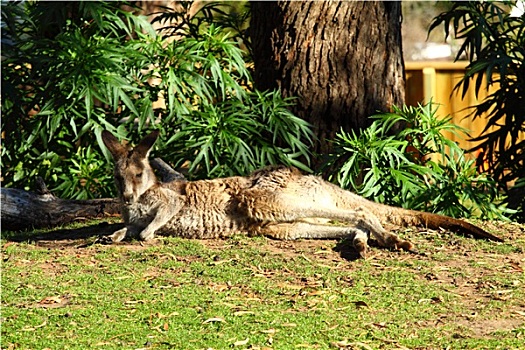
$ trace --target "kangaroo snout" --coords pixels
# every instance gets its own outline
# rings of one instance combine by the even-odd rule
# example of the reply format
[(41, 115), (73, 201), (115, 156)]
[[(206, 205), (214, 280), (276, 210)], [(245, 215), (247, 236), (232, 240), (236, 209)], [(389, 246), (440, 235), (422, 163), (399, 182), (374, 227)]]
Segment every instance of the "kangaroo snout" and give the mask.
[(122, 199), (125, 204), (128, 205), (132, 204), (134, 201), (134, 197), (133, 193), (125, 193), (122, 195)]

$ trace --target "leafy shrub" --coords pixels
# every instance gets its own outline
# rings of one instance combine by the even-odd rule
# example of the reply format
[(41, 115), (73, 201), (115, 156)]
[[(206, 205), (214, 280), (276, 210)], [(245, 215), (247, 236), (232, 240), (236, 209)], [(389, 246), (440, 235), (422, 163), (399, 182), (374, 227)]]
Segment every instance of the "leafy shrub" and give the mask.
[(112, 195), (113, 183), (113, 178), (107, 176), (107, 161), (97, 153), (93, 151), (92, 146), (84, 148), (78, 148), (76, 153), (69, 159), (64, 160), (63, 164), (68, 170), (61, 173), (58, 177), (60, 183), (55, 189), (63, 194), (64, 197), (75, 199), (91, 198), (92, 193), (99, 193), (100, 195), (108, 197)]
[[(375, 120), (371, 126), (358, 135), (354, 132), (348, 133), (342, 131), (338, 133), (335, 142), (335, 151), (328, 164), (342, 164), (339, 172), (333, 175), (331, 180), (336, 181), (341, 187), (351, 189), (367, 198), (391, 205), (443, 214), (455, 217), (463, 217), (504, 218), (509, 212), (505, 207), (494, 204), (498, 196), (495, 183), (491, 178), (476, 171), (475, 162), (467, 158), (464, 151), (454, 142), (444, 136), (443, 132), (462, 134), (464, 130), (450, 122), (451, 118), (440, 119), (436, 116), (437, 108), (430, 103), (419, 107), (393, 107), (394, 113), (374, 115)], [(397, 123), (402, 123), (406, 126), (397, 133), (393, 133), (393, 126)]]
[[(495, 90), (479, 104), (473, 107), (472, 118), (477, 118), (485, 115), (487, 119), (487, 126), (480, 135), (472, 140), (481, 141), (472, 151), (481, 150), (482, 161), (488, 163), (488, 170), (498, 181), (499, 187), (508, 191), (510, 205), (517, 208), (521, 204), (521, 216), (525, 220), (525, 188), (521, 185), (525, 176), (525, 15), (510, 15), (510, 6), (517, 3), (516, 1), (454, 1), (450, 10), (442, 13), (434, 19), (429, 31), (442, 25), (446, 35), (452, 34), (455, 38), (463, 41), (456, 58), (467, 57), (470, 63), (463, 78), (459, 81), (455, 88), (464, 95), (473, 84), (476, 95), (481, 90), (491, 87)], [(515, 181), (517, 186), (510, 188)]]
[[(137, 71), (146, 65), (145, 56), (137, 48), (137, 41), (125, 39), (131, 33), (144, 31), (154, 35), (150, 25), (145, 19), (120, 9), (121, 3), (92, 2), (3, 2), (2, 7), (2, 19), (6, 26), (2, 32), (2, 113), (3, 117), (2, 128), (3, 145), (1, 149), (3, 186), (13, 186), (31, 189), (36, 175), (42, 176), (51, 188), (56, 188), (59, 195), (71, 195), (77, 192), (89, 197), (105, 190), (100, 186), (88, 190), (77, 186), (86, 183), (80, 179), (69, 182), (73, 187), (67, 187), (62, 178), (75, 176), (75, 170), (70, 167), (70, 161), (78, 155), (78, 151), (101, 140), (99, 135), (103, 129), (118, 130), (112, 120), (119, 114), (123, 117), (132, 115), (145, 118), (147, 113), (138, 116), (138, 111), (130, 97), (138, 90)], [(106, 162), (106, 172), (100, 172), (99, 184), (106, 184), (111, 177), (110, 162)], [(97, 160), (103, 159), (98, 147), (93, 147), (90, 153)], [(125, 125), (118, 127), (120, 134), (125, 135)]]
[(145, 17), (123, 9), (123, 4), (136, 11), (126, 2), (8, 2), (2, 5), (2, 19), (6, 26), (2, 32), (2, 54), (5, 58), (2, 65), (2, 169), (3, 185), (31, 189), (35, 176), (40, 175), (59, 196), (81, 198), (107, 195), (107, 184), (111, 182), (110, 157), (102, 143), (101, 132), (106, 129), (123, 139), (138, 140), (150, 129), (160, 129), (162, 137), (158, 144), (158, 155), (173, 164), (190, 163), (190, 178), (243, 174), (268, 163), (294, 164), (308, 170), (308, 149), (312, 136), (309, 126), (284, 110), (291, 100), (283, 100), (279, 92), (260, 92), (253, 89), (245, 51), (241, 50), (238, 42), (230, 39), (231, 31), (215, 25), (213, 7), (209, 4), (191, 17), (186, 12), (190, 5), (182, 5), (180, 14), (185, 20), (171, 39), (159, 36)]
[[(190, 161), (189, 172), (194, 178), (201, 174), (206, 176), (217, 177), (238, 174), (246, 174), (267, 164), (283, 164), (296, 166), (306, 171), (311, 170), (296, 158), (308, 154), (308, 149), (301, 139), (306, 137), (310, 141), (310, 129), (308, 123), (292, 114), (287, 108), (290, 100), (282, 100), (278, 92), (270, 93), (253, 92), (247, 95), (244, 101), (228, 100), (205, 109), (196, 111), (177, 120), (175, 126), (181, 130), (168, 140), (165, 148), (166, 158), (176, 160), (175, 166), (182, 166), (184, 162)], [(284, 141), (285, 147), (279, 146), (279, 140)], [(246, 105), (251, 105), (250, 109), (246, 110)]]

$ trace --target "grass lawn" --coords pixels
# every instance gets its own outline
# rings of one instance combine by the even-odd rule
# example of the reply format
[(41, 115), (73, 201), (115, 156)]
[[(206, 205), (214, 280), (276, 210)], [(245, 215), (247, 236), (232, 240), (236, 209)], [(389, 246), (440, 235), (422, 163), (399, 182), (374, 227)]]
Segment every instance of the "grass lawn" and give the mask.
[(408, 230), (399, 233), (417, 245), (420, 255), (371, 247), (368, 260), (358, 260), (349, 244), (332, 240), (283, 242), (260, 237), (237, 237), (226, 240), (190, 240), (175, 238), (159, 238), (147, 244), (135, 241), (112, 245), (94, 243), (96, 235), (110, 232), (117, 224), (102, 225), (87, 223), (58, 230), (21, 233), (2, 232), (1, 301), (1, 349), (357, 349), (525, 349), (525, 226), (512, 223), (479, 223), (482, 227), (504, 238), (506, 243), (478, 241), (443, 232)]

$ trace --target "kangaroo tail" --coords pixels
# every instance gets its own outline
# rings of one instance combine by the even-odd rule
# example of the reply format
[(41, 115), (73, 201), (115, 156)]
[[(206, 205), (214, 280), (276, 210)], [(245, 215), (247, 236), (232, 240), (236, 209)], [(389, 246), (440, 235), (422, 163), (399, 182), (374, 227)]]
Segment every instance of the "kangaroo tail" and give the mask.
[(330, 188), (330, 194), (334, 196), (338, 207), (353, 210), (357, 208), (361, 208), (366, 210), (377, 217), (383, 222), (389, 222), (395, 225), (402, 226), (421, 226), (433, 229), (444, 229), (467, 236), (471, 236), (477, 239), (485, 239), (503, 243), (503, 239), (485, 231), (477, 226), (462, 220), (453, 218), (446, 216), (437, 214), (406, 209), (377, 203), (359, 196), (351, 192), (338, 189), (335, 185), (329, 184)]
[(503, 242), (503, 239), (488, 232), (475, 225), (471, 224), (466, 221), (432, 213), (422, 212), (413, 212), (412, 214), (419, 218), (420, 224), (433, 229), (443, 228), (459, 234), (472, 236), (477, 239), (484, 239), (499, 242)]
[(406, 209), (375, 203), (368, 201), (363, 201), (364, 206), (387, 222), (404, 227), (413, 225), (427, 227), (431, 229), (444, 229), (466, 236), (472, 236), (473, 238), (490, 240), (498, 242), (503, 242), (504, 240), (486, 231), (475, 225), (469, 223), (463, 220), (437, 214)]
[(412, 210), (401, 209), (401, 212), (394, 213), (390, 212), (387, 216), (388, 221), (403, 226), (414, 225), (427, 227), (433, 229), (445, 229), (466, 236), (472, 236), (473, 238), (490, 240), (498, 242), (503, 242), (503, 239), (488, 232), (475, 225), (469, 223), (463, 220), (442, 215), (425, 212), (421, 212)]

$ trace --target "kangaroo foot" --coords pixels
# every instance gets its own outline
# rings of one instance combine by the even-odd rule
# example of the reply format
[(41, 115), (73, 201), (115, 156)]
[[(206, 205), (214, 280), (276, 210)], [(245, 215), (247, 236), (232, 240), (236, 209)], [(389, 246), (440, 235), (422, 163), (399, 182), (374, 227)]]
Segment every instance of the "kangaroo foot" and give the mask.
[(364, 231), (359, 229), (355, 229), (354, 231), (355, 235), (353, 239), (353, 245), (359, 255), (362, 259), (366, 259), (368, 244), (367, 246), (368, 237), (367, 233)]
[(389, 247), (397, 249), (401, 249), (410, 252), (414, 252), (416, 251), (414, 246), (411, 242), (404, 240), (400, 239), (397, 235), (393, 234), (389, 234), (384, 243), (385, 247)]

